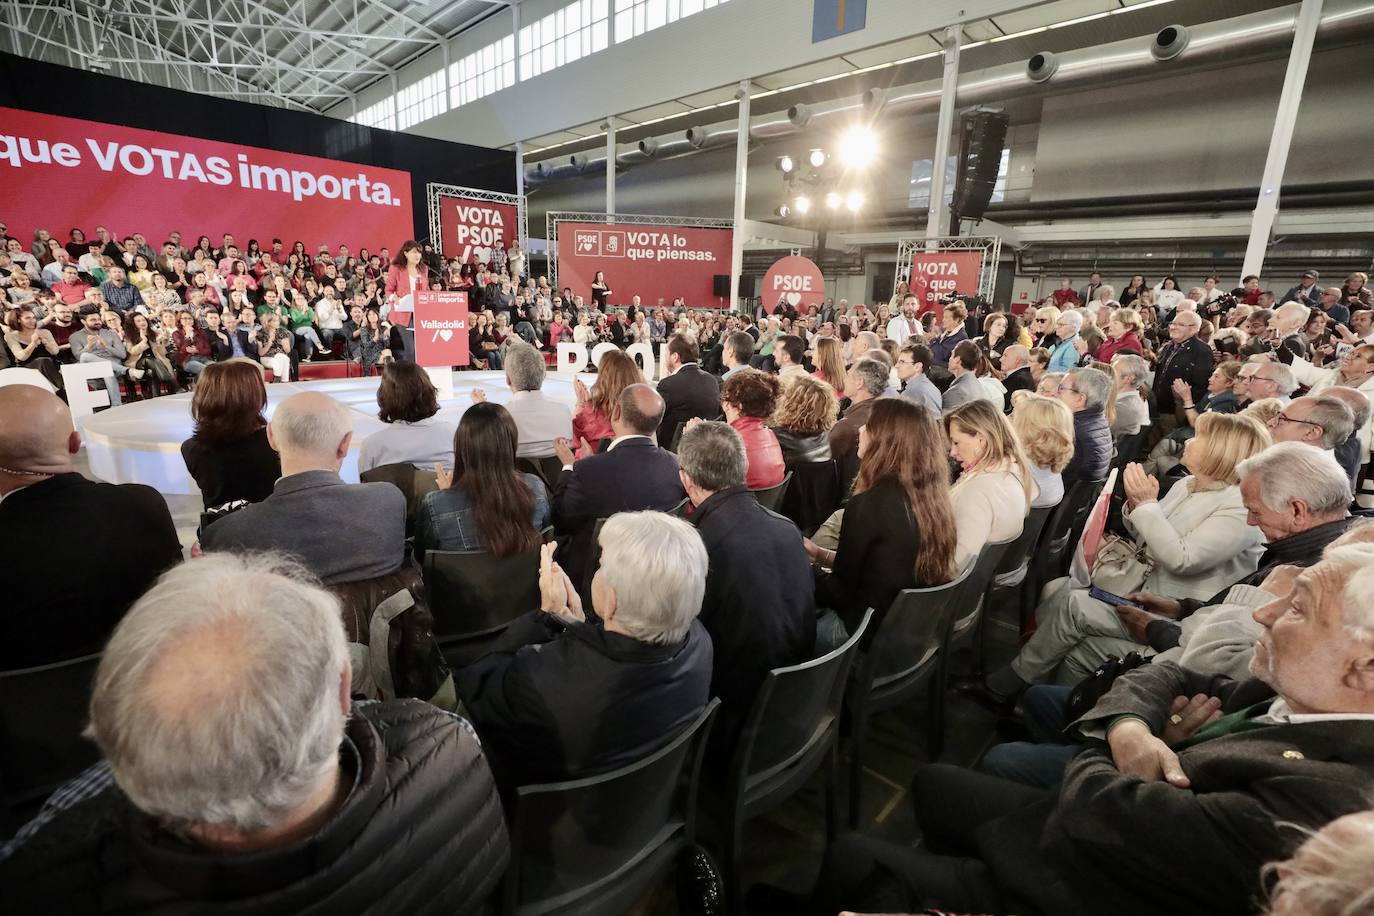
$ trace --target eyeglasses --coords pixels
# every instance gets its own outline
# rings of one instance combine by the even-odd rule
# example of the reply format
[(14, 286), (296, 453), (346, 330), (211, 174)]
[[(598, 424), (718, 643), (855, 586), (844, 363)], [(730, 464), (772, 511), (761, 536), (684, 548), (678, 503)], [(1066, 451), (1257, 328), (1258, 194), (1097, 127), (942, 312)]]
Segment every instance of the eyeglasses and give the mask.
[(1056, 391), (1059, 393), (1078, 393), (1076, 389), (1072, 387), (1066, 386), (1062, 384), (1057, 387)]
[(1318, 428), (1323, 428), (1320, 424), (1310, 421), (1289, 417), (1280, 412), (1270, 420), (1270, 425), (1276, 425), (1280, 422), (1298, 423), (1307, 425), (1311, 425)]

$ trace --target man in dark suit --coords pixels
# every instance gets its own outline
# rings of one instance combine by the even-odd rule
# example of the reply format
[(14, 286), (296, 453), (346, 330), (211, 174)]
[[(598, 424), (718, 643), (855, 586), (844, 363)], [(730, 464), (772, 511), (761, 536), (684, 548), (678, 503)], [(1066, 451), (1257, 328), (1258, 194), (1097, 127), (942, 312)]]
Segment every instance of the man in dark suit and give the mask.
[(679, 448), (682, 482), (695, 509), (690, 519), (698, 528), (710, 559), (700, 620), (713, 640), (715, 660), (711, 694), (722, 699), (721, 719), (713, 729), (712, 750), (731, 748), (769, 669), (797, 664), (811, 658), (815, 640), (814, 579), (798, 528), (788, 519), (761, 506), (746, 487), (747, 458), (743, 438), (725, 422), (696, 422), (683, 436)]
[(1160, 427), (1166, 435), (1181, 424), (1182, 404), (1177, 403), (1173, 388), (1175, 379), (1180, 379), (1189, 387), (1191, 394), (1190, 403), (1199, 403), (1206, 393), (1208, 380), (1216, 366), (1210, 347), (1198, 338), (1202, 319), (1195, 311), (1178, 311), (1169, 324), (1170, 343), (1161, 348), (1154, 380), (1154, 391)]
[(564, 467), (554, 484), (552, 498), (552, 520), (560, 538), (559, 562), (579, 587), (593, 546), (592, 537), (596, 520), (619, 512), (649, 509), (667, 511), (681, 502), (685, 495), (678, 473), (678, 460), (672, 453), (656, 445), (653, 437), (664, 411), (664, 399), (646, 383), (626, 386), (610, 412), (614, 437), (606, 450), (574, 462), (572, 444), (565, 439), (555, 440), (554, 447)]
[(15, 562), (8, 577), (3, 618), (8, 636), (0, 645), (0, 670), (16, 669), (46, 664), (97, 652), (133, 602), (165, 571), (182, 559), (182, 549), (166, 503), (153, 488), (137, 484), (115, 485), (88, 480), (73, 469), (72, 458), (81, 445), (66, 405), (54, 395), (36, 386), (18, 384), (0, 387), (0, 542), (11, 548)]
[(343, 405), (320, 392), (307, 392), (290, 397), (279, 405), (268, 427), (268, 440), (280, 455), (282, 474), (268, 499), (218, 519), (203, 530), (201, 541), (204, 551), (256, 550), (292, 554), (327, 585), (365, 580), (396, 572), (404, 557), (406, 499), (399, 489), (388, 483), (344, 484), (338, 472), (352, 440), (351, 419)]
[(646, 757), (693, 721), (709, 699), (713, 646), (698, 617), (707, 573), (707, 554), (696, 531), (683, 520), (655, 512), (620, 513), (605, 524), (601, 537), (603, 553), (587, 613), (568, 575), (552, 560), (554, 545), (545, 546), (540, 567), (540, 608), (514, 622), (488, 654), (456, 672), (458, 692), (476, 728), (499, 785), (506, 787), (599, 774)]
[(721, 415), (719, 399), (720, 379), (704, 371), (699, 364), (699, 350), (697, 342), (687, 335), (675, 334), (667, 341), (668, 353), (667, 364), (671, 374), (658, 382), (658, 392), (663, 398), (665, 408), (657, 434), (658, 444), (665, 448), (670, 447), (677, 425), (693, 417), (711, 419)]
[(1036, 384), (1030, 370), (1030, 356), (1027, 348), (1019, 344), (1014, 344), (1007, 347), (1002, 354), (1000, 367), (1005, 374), (1002, 381), (1006, 390), (1004, 409), (1009, 413), (1012, 408), (1012, 393), (1018, 390), (1035, 391)]
[[(1250, 670), (1258, 677), (1242, 682), (1190, 672), (1170, 662), (1145, 665), (1119, 677), (1111, 690), (1072, 727), (1095, 744), (1070, 762), (1058, 796), (950, 766), (927, 766), (918, 771), (913, 792), (925, 847), (919, 851), (851, 834), (831, 847), (811, 909), (818, 913), (843, 909), (896, 912), (935, 907), (960, 911), (1129, 914), (1250, 912), (1262, 896), (1261, 869), (1266, 862), (1287, 858), (1305, 834), (1349, 813), (1367, 810), (1374, 781), (1374, 611), (1366, 597), (1374, 588), (1374, 547), (1362, 544), (1338, 548), (1295, 577), (1291, 591), (1254, 611), (1263, 629)], [(1201, 694), (1220, 702), (1184, 716), (1181, 702)]]

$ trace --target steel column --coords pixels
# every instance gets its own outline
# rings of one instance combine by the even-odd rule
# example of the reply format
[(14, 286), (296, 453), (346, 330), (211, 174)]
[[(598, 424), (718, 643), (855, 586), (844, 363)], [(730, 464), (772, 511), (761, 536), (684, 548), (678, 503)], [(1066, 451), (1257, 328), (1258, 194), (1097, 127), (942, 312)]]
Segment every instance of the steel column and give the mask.
[(956, 24), (946, 28), (943, 56), (943, 72), (935, 148), (932, 163), (928, 220), (926, 235), (928, 239), (935, 239), (945, 234), (944, 219), (944, 204), (946, 165), (948, 160), (953, 122), (955, 113), (960, 52), (961, 28)]

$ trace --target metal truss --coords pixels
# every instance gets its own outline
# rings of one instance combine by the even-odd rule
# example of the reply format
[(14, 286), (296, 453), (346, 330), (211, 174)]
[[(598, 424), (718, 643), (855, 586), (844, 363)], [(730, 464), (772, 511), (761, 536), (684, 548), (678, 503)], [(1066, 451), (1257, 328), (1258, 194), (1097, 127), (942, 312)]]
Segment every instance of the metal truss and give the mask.
[(693, 228), (734, 228), (734, 221), (730, 219), (632, 214), (613, 214), (572, 211), (547, 211), (546, 216), (547, 258), (551, 288), (557, 289), (558, 230), (561, 223), (596, 223)]
[(982, 256), (977, 294), (990, 301), (994, 294), (1002, 238), (996, 236), (949, 236), (930, 238), (924, 237), (898, 239), (896, 277), (910, 277), (914, 255), (918, 253), (930, 253), (942, 251), (980, 251)]
[(395, 80), (398, 68), (432, 50), (447, 54), (447, 40), (509, 0), (454, 0), (419, 18), (405, 11), (424, 7), (415, 0), (403, 0), (399, 8), (380, 0), (0, 0), (0, 46), (15, 54), (173, 88), (298, 110), (321, 111), (348, 99), (378, 80)]
[(438, 183), (430, 183), (426, 185), (427, 191), (427, 209), (429, 224), (429, 241), (438, 251), (442, 251), (441, 238), (441, 224), (439, 202), (440, 196), (453, 196), (518, 206), (518, 238), (522, 251), (527, 248), (527, 219), (526, 200), (524, 196)]

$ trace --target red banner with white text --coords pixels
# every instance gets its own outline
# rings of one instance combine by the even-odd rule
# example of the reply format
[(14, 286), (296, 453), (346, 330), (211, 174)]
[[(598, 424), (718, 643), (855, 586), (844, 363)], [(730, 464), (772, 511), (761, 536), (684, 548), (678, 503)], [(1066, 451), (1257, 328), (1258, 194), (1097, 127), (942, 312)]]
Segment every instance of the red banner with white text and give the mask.
[(466, 264), (474, 254), (478, 263), (488, 263), (492, 250), (497, 247), (507, 251), (519, 236), (519, 211), (517, 205), (457, 196), (441, 195), (437, 199), (440, 210), (440, 251), (446, 260), (456, 257)]
[(716, 297), (713, 290), (713, 277), (730, 273), (732, 229), (643, 225), (630, 224), (562, 223), (558, 229), (558, 284), (592, 303), (591, 285), (597, 271), (601, 271), (611, 292), (607, 298), (612, 305), (631, 304), (633, 296), (640, 295), (643, 306), (656, 307), (661, 299), (666, 306), (679, 296), (691, 307), (729, 308), (728, 296)]
[(911, 290), (922, 298), (918, 313), (943, 310), (938, 299), (956, 293), (972, 296), (978, 293), (983, 254), (978, 251), (961, 250), (940, 252), (916, 252), (913, 256), (911, 275)]
[(11, 190), (1, 210), (10, 235), (28, 241), (40, 227), (65, 243), (70, 228), (80, 228), (92, 239), (96, 226), (108, 228), (117, 240), (139, 231), (156, 250), (172, 231), (181, 231), (183, 246), (192, 247), (198, 235), (207, 235), (217, 247), (224, 233), (231, 233), (242, 248), (253, 237), (267, 250), (273, 237), (281, 238), (287, 250), (299, 239), (312, 254), (319, 245), (396, 249), (414, 234), (409, 172), (0, 107), (0, 184)]
[(469, 364), (468, 308), (467, 293), (460, 291), (420, 291), (415, 294), (414, 310), (415, 324), (416, 362), (423, 367), (464, 366)]

